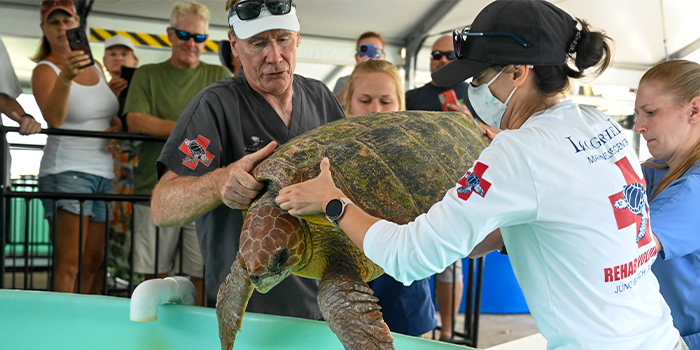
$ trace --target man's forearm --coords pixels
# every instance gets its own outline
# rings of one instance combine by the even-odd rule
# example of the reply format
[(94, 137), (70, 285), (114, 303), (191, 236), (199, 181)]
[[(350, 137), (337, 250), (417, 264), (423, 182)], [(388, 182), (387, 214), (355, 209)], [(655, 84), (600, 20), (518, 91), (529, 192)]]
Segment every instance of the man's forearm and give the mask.
[(156, 137), (165, 138), (169, 137), (177, 122), (157, 118), (136, 112), (129, 112), (126, 117), (127, 121), (128, 131), (132, 133), (151, 135)]
[(14, 99), (5, 94), (0, 93), (0, 113), (7, 115), (11, 119), (19, 123), (22, 121), (16, 119), (12, 112), (16, 112), (20, 116), (24, 114), (24, 111), (21, 105)]
[(220, 194), (222, 172), (226, 168), (221, 168), (200, 177), (192, 177), (178, 176), (171, 172), (166, 173), (153, 191), (151, 202), (151, 208), (154, 221), (158, 226), (183, 226), (194, 221), (202, 215), (210, 211), (223, 203)]

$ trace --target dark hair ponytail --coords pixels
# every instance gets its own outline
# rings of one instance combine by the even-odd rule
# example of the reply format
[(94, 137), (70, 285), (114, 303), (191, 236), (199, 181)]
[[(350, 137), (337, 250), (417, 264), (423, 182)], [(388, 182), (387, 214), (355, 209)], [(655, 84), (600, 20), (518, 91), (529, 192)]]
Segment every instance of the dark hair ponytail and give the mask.
[(576, 17), (582, 28), (573, 33), (571, 38), (567, 44), (568, 54), (574, 64), (575, 68), (569, 66), (569, 62), (558, 66), (534, 66), (535, 78), (535, 85), (540, 91), (546, 95), (550, 95), (562, 92), (568, 88), (569, 84), (569, 78), (579, 79), (584, 77), (586, 70), (592, 67), (597, 67), (594, 74), (599, 75), (605, 71), (609, 66), (611, 62), (612, 50), (611, 45), (612, 39), (603, 32), (597, 31), (593, 31), (587, 21)]

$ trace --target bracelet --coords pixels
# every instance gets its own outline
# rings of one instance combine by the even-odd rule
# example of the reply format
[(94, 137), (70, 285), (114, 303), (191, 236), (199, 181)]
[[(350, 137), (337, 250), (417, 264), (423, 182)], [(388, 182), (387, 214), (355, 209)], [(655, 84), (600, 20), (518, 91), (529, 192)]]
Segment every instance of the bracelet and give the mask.
[(67, 87), (69, 87), (72, 85), (70, 84), (65, 81), (64, 80), (61, 76), (59, 72), (58, 77), (63, 84)]
[(25, 113), (19, 117), (29, 117), (35, 120), (35, 118), (31, 115), (28, 113)]

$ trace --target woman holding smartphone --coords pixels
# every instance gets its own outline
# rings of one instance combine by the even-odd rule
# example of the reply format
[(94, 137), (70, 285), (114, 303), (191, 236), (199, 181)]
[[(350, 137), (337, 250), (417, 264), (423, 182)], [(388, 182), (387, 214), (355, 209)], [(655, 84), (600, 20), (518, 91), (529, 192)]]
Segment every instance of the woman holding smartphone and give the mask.
[[(49, 128), (98, 131), (119, 131), (122, 125), (117, 117), (118, 100), (107, 85), (99, 63), (93, 64), (89, 55), (82, 50), (72, 51), (66, 34), (67, 30), (80, 27), (73, 0), (44, 0), (41, 5), (41, 27), (43, 34), (41, 46), (33, 59), (38, 63), (32, 74), (32, 89), (38, 105)], [(84, 201), (81, 219), (80, 203), (76, 200), (59, 200), (57, 204), (58, 212), (54, 213), (53, 200), (43, 200), (46, 216), (56, 221), (54, 236), (56, 259), (55, 291), (66, 292), (98, 293), (101, 280), (98, 272), (103, 259), (106, 212), (106, 201)], [(39, 171), (39, 190), (44, 192), (87, 193), (113, 193), (113, 164), (111, 155), (104, 150), (108, 143), (107, 139), (70, 137), (50, 135), (47, 140)], [(80, 220), (83, 220), (83, 241), (79, 242)], [(83, 266), (79, 266), (79, 250), (83, 250)], [(78, 270), (83, 268), (81, 281), (77, 281)]]

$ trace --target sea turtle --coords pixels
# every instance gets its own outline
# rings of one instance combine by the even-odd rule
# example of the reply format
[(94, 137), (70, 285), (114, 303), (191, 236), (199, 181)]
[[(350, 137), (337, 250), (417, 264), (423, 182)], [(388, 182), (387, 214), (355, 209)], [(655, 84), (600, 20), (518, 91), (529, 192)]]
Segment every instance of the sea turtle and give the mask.
[(642, 217), (642, 219), (636, 239), (637, 244), (646, 234), (646, 224), (648, 220), (648, 208), (649, 210), (645, 187), (639, 183), (631, 183), (633, 184), (623, 186), (623, 198), (616, 201), (614, 205), (616, 209), (621, 209), (628, 208), (633, 213)]
[(280, 188), (318, 176), (320, 160), (329, 156), (333, 178), (337, 186), (356, 204), (372, 215), (405, 224), (426, 211), (445, 194), (468, 169), (489, 142), (475, 121), (469, 115), (458, 113), (414, 112), (391, 112), (373, 114), (336, 121), (301, 135), (283, 145), (254, 169), (252, 174), (266, 186), (251, 205), (245, 215), (239, 252), (228, 276), (218, 292), (217, 311), (222, 349), (232, 349), (248, 301), (254, 288), (264, 294), (291, 274), (320, 280), (318, 303), (326, 321), (346, 349), (393, 349), (393, 339), (383, 319), (375, 298), (365, 282), (380, 276), (384, 271), (368, 259), (347, 237), (322, 215), (295, 218), (277, 206), (274, 200)]

